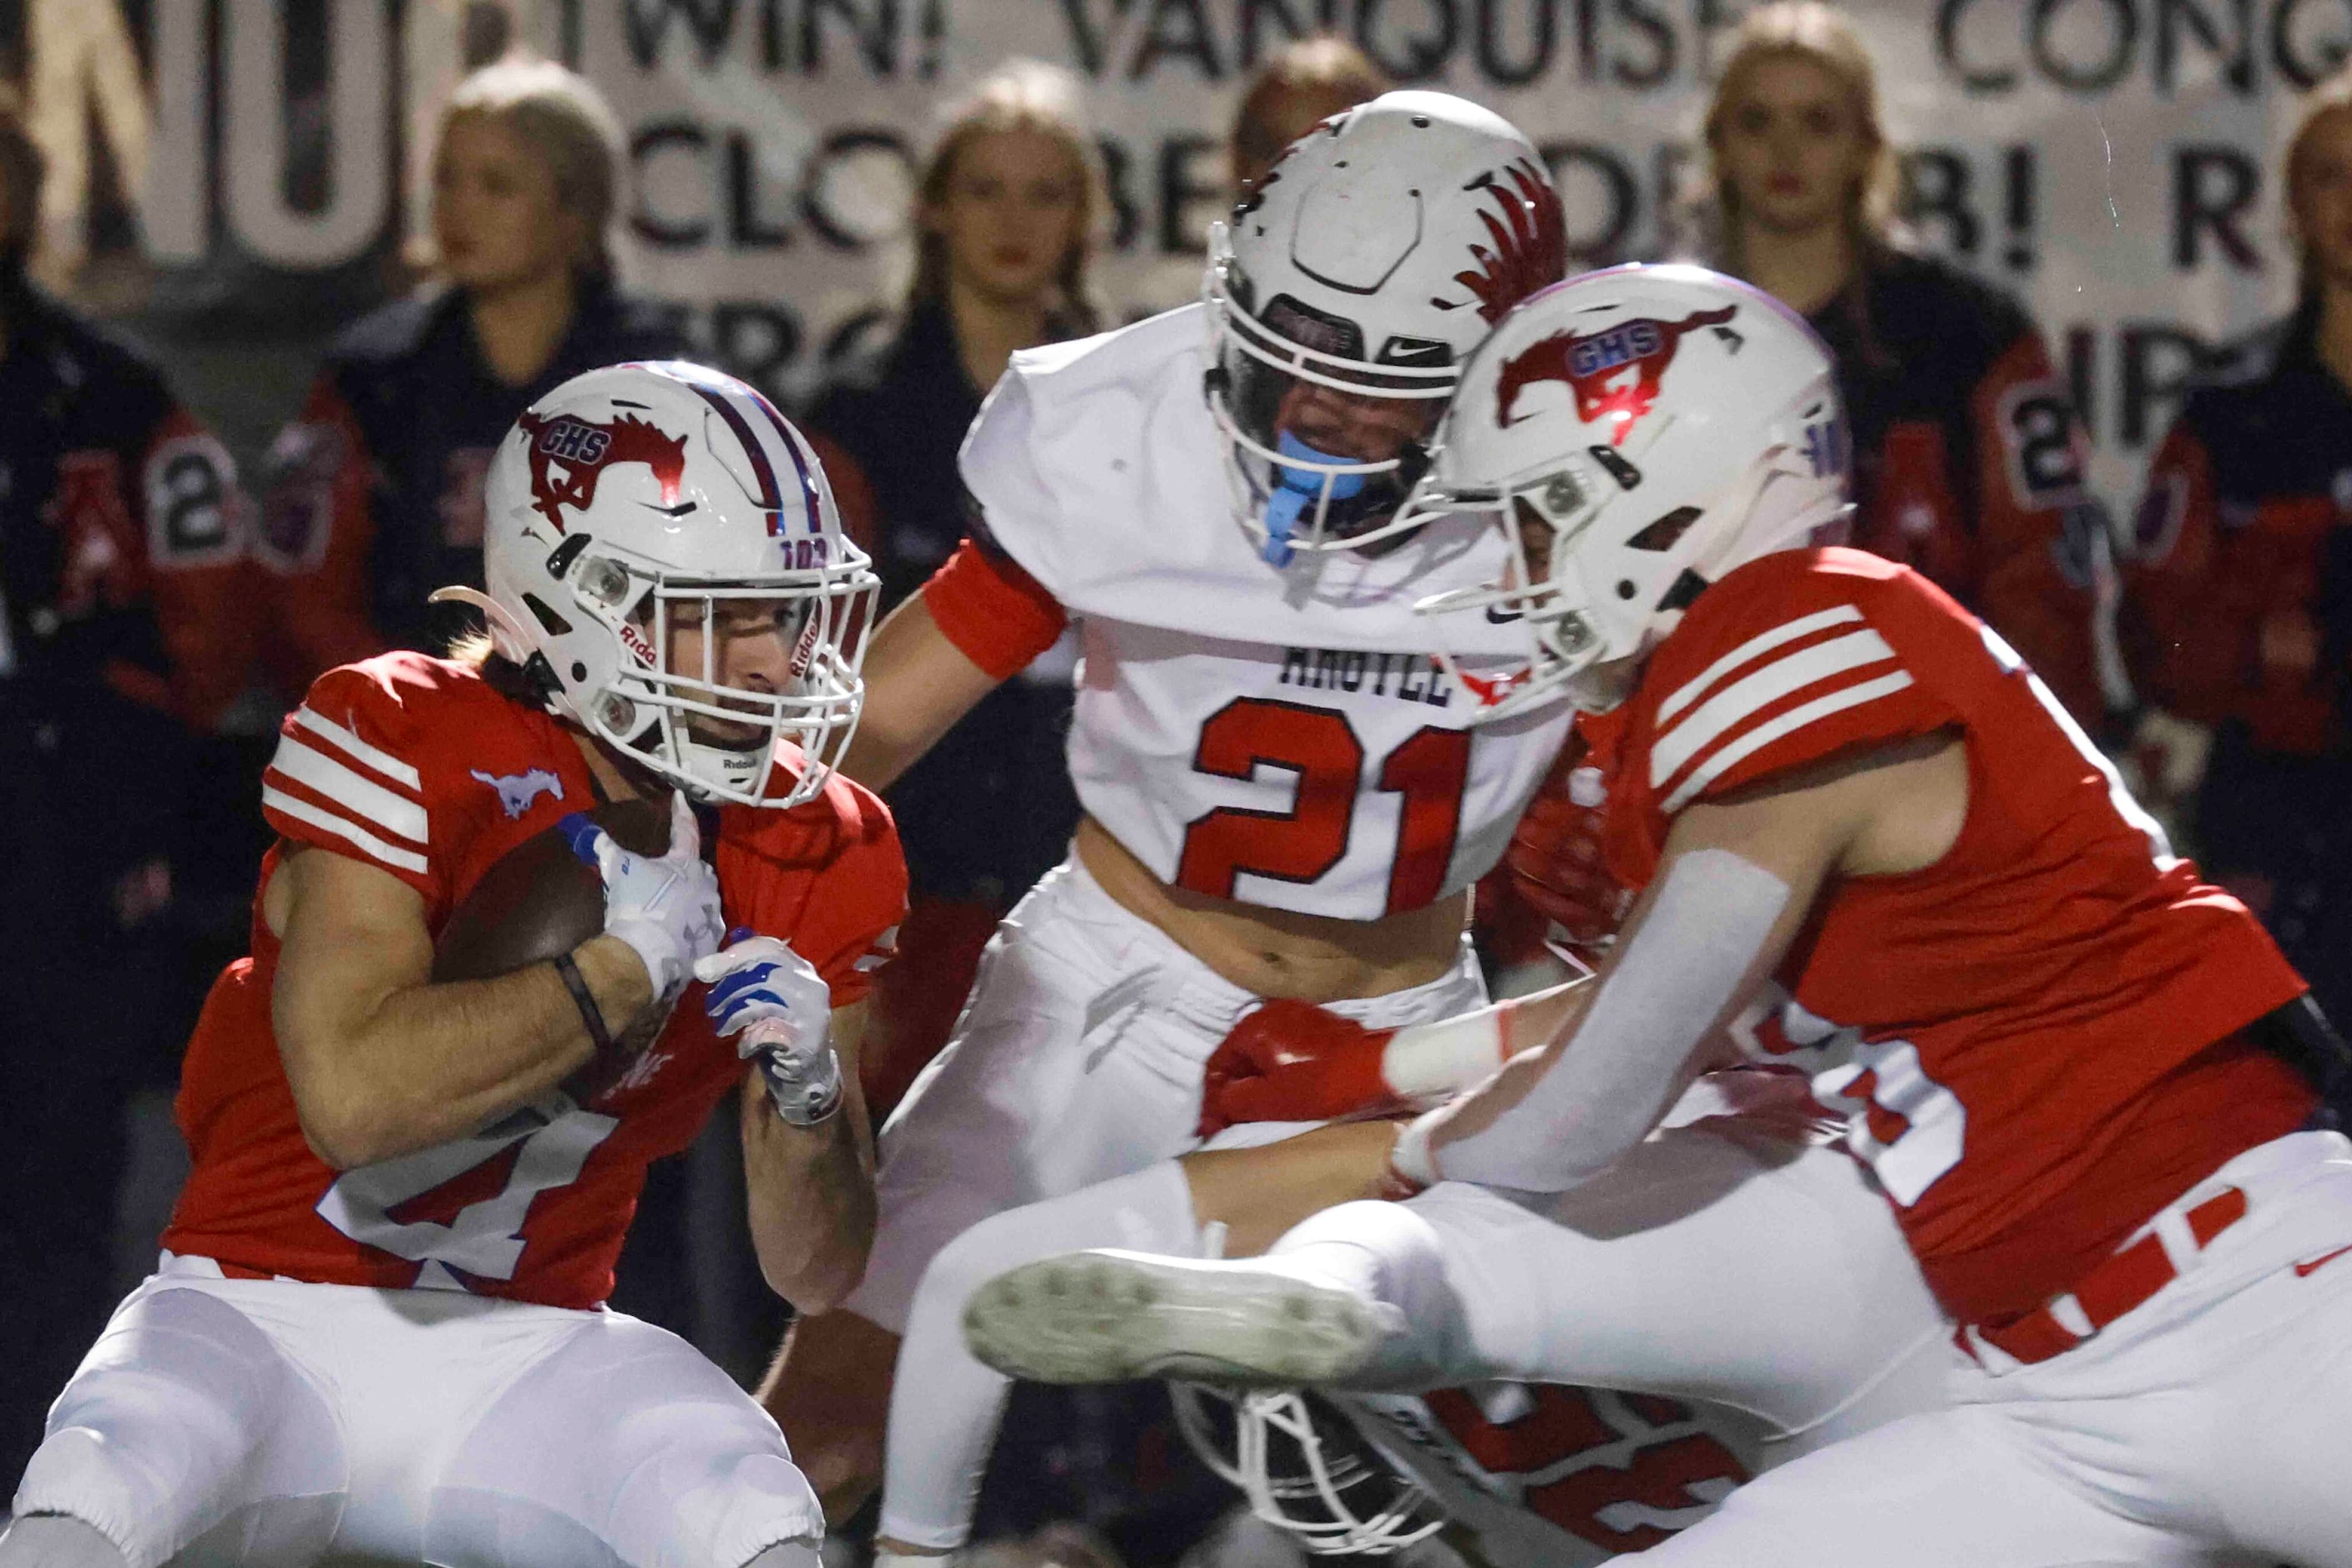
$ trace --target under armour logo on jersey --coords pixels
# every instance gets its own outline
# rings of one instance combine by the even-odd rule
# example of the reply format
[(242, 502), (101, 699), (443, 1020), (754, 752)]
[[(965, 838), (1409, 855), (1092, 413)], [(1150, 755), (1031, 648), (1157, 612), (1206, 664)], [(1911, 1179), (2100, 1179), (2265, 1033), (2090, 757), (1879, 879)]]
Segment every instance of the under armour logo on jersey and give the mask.
[(1634, 423), (1651, 410), (1683, 336), (1703, 326), (1720, 326), (1733, 320), (1738, 306), (1728, 305), (1671, 322), (1639, 317), (1584, 336), (1562, 331), (1539, 340), (1504, 363), (1499, 379), (1497, 421), (1506, 426), (1513, 423), (1512, 411), (1522, 390), (1541, 381), (1564, 381), (1572, 390), (1578, 417), (1584, 422), (1610, 421), (1612, 445), (1621, 445)]
[(667, 436), (650, 422), (625, 414), (607, 425), (593, 424), (566, 414), (546, 421), (527, 411), (518, 422), (530, 442), (529, 460), (534, 508), (560, 531), (564, 530), (563, 506), (583, 510), (592, 506), (600, 476), (613, 465), (635, 462), (648, 466), (659, 485), (663, 506), (676, 506), (684, 476), (686, 438)]
[(551, 771), (535, 768), (516, 775), (492, 775), (478, 770), (469, 770), (471, 777), (494, 788), (508, 818), (511, 819), (522, 816), (542, 794), (561, 802), (565, 796), (561, 779)]

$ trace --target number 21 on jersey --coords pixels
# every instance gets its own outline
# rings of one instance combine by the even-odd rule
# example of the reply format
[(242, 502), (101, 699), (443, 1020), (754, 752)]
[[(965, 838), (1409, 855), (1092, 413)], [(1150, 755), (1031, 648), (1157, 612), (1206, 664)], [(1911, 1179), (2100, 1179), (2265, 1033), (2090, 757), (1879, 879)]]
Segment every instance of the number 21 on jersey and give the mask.
[[(1302, 884), (1320, 879), (1346, 856), (1353, 830), (1367, 752), (1346, 715), (1334, 710), (1268, 699), (1241, 698), (1229, 702), (1203, 723), (1193, 763), (1197, 772), (1248, 782), (1261, 766), (1291, 770), (1297, 775), (1292, 806), (1286, 813), (1218, 806), (1192, 822), (1186, 829), (1175, 881), (1185, 889), (1221, 899), (1234, 899), (1237, 875), (1247, 874)], [(1429, 726), (1419, 730), (1389, 752), (1378, 766), (1373, 788), (1400, 796), (1400, 818), (1383, 912), (1389, 914), (1426, 907), (1441, 895), (1454, 848), (1470, 763), (1471, 735), (1463, 730)]]

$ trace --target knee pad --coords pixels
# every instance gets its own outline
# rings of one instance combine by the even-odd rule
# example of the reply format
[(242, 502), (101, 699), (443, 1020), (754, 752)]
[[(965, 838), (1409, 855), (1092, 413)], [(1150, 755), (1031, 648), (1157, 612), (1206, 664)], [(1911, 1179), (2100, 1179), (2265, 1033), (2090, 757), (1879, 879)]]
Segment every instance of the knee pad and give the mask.
[(272, 1506), (339, 1497), (345, 1483), (339, 1437), (323, 1402), (255, 1324), (229, 1304), (200, 1290), (173, 1289), (134, 1298), (110, 1327), (50, 1411), (47, 1436), (27, 1466), (12, 1506), (19, 1515), (64, 1515), (90, 1523), (137, 1567), (165, 1561), (210, 1531)]

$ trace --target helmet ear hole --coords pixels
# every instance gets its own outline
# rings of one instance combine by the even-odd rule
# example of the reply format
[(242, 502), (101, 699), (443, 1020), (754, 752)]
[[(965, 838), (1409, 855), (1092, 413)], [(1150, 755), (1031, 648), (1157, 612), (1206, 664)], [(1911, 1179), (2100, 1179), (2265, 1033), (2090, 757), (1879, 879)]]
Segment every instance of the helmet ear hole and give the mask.
[(568, 636), (573, 629), (572, 625), (538, 595), (527, 593), (521, 595), (524, 604), (549, 636), (558, 637)]

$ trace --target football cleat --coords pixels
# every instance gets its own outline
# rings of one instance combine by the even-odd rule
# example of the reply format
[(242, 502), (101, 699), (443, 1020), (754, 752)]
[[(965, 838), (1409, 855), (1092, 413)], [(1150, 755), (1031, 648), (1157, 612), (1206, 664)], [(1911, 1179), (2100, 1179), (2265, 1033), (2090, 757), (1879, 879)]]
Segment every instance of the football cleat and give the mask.
[(966, 1342), (978, 1358), (1010, 1376), (1045, 1383), (1078, 1384), (1174, 1376), (1253, 1387), (1286, 1387), (1343, 1381), (1365, 1365), (1381, 1344), (1404, 1328), (1397, 1310), (1341, 1289), (1276, 1271), (1255, 1261), (1205, 1261), (1097, 1248), (1059, 1255), (1009, 1270), (979, 1288), (966, 1307), (963, 1321)]

